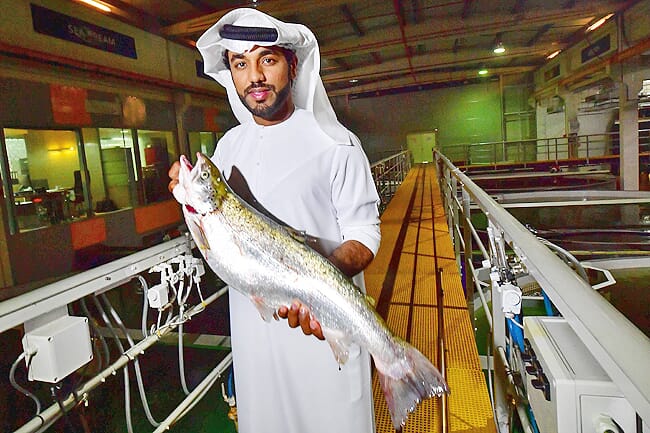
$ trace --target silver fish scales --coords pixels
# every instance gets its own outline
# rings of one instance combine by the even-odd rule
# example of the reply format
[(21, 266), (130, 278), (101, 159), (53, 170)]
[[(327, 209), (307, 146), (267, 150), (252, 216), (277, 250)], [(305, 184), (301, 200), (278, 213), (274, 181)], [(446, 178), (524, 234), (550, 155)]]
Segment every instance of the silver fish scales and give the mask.
[(314, 317), (321, 325), (323, 333), (340, 365), (347, 361), (349, 344), (355, 343), (367, 350), (373, 357), (394, 426), (398, 429), (405, 424), (407, 417), (423, 399), (448, 393), (449, 389), (443, 377), (427, 358), (412, 346), (392, 333), (361, 291), (343, 274), (325, 258), (298, 239), (291, 231), (256, 211), (230, 191), (217, 168), (205, 155), (198, 153), (196, 166), (192, 167), (188, 160), (182, 155), (179, 182), (185, 201), (183, 208), (185, 219), (196, 244), (212, 270), (231, 287), (247, 295), (256, 306), (264, 320), (268, 321), (277, 316), (277, 309), (296, 300), (309, 307)]

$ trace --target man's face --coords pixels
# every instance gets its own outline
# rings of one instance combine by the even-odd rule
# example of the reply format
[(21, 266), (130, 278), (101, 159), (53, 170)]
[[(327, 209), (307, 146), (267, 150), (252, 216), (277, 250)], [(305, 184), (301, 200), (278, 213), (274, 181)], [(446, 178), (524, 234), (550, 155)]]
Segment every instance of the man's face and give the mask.
[(256, 122), (263, 125), (272, 125), (286, 120), (291, 114), (294, 108), (291, 93), (291, 82), (295, 76), (296, 65), (288, 63), (281, 48), (277, 47), (264, 47), (256, 46), (251, 50), (245, 53), (228, 53), (230, 68), (236, 90), (242, 102), (254, 116)]

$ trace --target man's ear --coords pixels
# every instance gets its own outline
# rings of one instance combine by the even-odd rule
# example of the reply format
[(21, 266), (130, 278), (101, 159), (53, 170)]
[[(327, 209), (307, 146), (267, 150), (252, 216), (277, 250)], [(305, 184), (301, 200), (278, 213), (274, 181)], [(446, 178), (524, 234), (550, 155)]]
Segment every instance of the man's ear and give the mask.
[(296, 79), (297, 73), (297, 56), (293, 56), (292, 60), (289, 66), (290, 79), (293, 81)]

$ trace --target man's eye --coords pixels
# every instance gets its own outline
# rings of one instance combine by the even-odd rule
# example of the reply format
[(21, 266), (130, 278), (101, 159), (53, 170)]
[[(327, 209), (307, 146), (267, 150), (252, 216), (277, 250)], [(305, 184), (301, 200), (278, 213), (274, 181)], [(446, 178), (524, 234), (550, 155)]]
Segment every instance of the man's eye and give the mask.
[(275, 59), (270, 57), (268, 57), (263, 59), (262, 58), (262, 63), (269, 65), (275, 63)]
[(245, 62), (236, 62), (235, 64), (234, 62), (234, 67), (238, 69), (242, 69), (246, 66)]

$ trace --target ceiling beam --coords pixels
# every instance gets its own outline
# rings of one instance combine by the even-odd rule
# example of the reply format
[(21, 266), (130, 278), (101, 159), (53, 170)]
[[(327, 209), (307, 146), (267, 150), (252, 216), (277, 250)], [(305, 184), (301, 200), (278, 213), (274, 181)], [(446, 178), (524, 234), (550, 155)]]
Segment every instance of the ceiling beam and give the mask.
[(472, 11), (472, 7), (474, 3), (475, 0), (464, 0), (463, 8), (461, 14), (461, 19), (465, 20), (469, 17)]
[(514, 16), (515, 15), (519, 16), (524, 14), (525, 10), (525, 6), (526, 0), (516, 0), (515, 4), (512, 9), (511, 12)]
[[(401, 77), (363, 85), (357, 85), (335, 90), (328, 90), (327, 92), (329, 97), (396, 89), (415, 85), (410, 77)], [(423, 85), (456, 81), (461, 81), (478, 78), (476, 69), (470, 70), (447, 72), (431, 72), (418, 74), (418, 78), (417, 85)], [(533, 71), (537, 66), (529, 66), (492, 68), (486, 77), (502, 75), (520, 74)]]
[[(533, 24), (543, 25), (556, 23), (557, 24), (581, 18), (587, 19), (602, 15), (606, 13), (619, 10), (624, 5), (619, 2), (610, 0), (600, 1), (593, 0), (585, 3), (581, 3), (569, 11), (565, 9), (545, 10), (532, 10), (527, 12), (524, 20), (519, 17), (507, 15), (483, 15), (479, 17), (471, 17), (465, 20), (458, 18), (450, 17), (444, 20), (429, 20), (416, 25), (403, 27), (407, 44), (415, 44), (421, 42), (470, 36), (501, 31), (515, 31), (528, 28)], [(364, 36), (353, 39), (348, 38), (331, 41), (321, 46), (321, 54), (326, 57), (341, 57), (372, 52), (380, 48), (400, 46), (404, 44), (399, 26), (393, 26), (374, 32), (369, 32)]]
[[(276, 17), (281, 17), (295, 13), (297, 7), (299, 7), (302, 12), (321, 9), (328, 9), (348, 3), (353, 3), (361, 0), (328, 0), (326, 3), (321, 0), (302, 0), (298, 6), (295, 0), (273, 0), (275, 1), (260, 2), (256, 9)], [(228, 12), (237, 8), (233, 7), (218, 10), (214, 12), (198, 17), (173, 24), (162, 29), (163, 33), (168, 36), (185, 36), (200, 33), (206, 30), (215, 23)]]
[(542, 36), (546, 33), (553, 27), (553, 23), (547, 23), (540, 27), (535, 34), (526, 44), (528, 46), (532, 46), (536, 44)]
[(340, 6), (340, 10), (344, 16), (346, 20), (350, 25), (358, 36), (364, 36), (365, 33), (349, 8), (348, 4), (344, 4)]
[(353, 79), (379, 79), (388, 75), (399, 74), (408, 74), (440, 68), (449, 68), (453, 66), (487, 64), (494, 61), (502, 62), (508, 59), (519, 57), (542, 56), (558, 46), (548, 44), (531, 47), (517, 47), (509, 49), (506, 54), (495, 56), (492, 52), (480, 51), (473, 49), (467, 49), (455, 54), (450, 51), (431, 53), (425, 55), (413, 56), (410, 64), (407, 58), (402, 58), (386, 61), (379, 65), (369, 65), (350, 69), (346, 71), (321, 75), (325, 83), (344, 82)]

